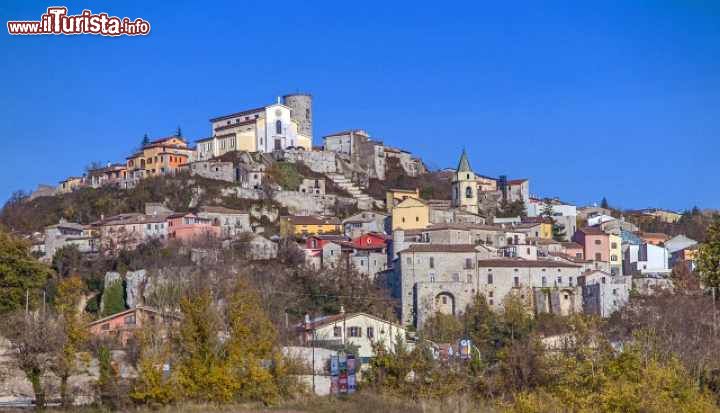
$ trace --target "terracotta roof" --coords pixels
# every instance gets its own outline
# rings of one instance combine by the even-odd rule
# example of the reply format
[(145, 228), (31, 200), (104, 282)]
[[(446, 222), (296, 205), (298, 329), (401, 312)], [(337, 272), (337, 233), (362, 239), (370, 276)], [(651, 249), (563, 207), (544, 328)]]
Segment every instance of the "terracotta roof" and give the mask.
[(583, 246), (580, 244), (576, 242), (562, 242), (561, 245), (563, 248), (570, 249), (583, 249)]
[(478, 260), (478, 267), (486, 268), (491, 267), (513, 268), (517, 267), (524, 268), (577, 268), (581, 267), (578, 265), (551, 260), (529, 260), (507, 258), (503, 259), (494, 259)]
[(353, 129), (351, 130), (347, 130), (336, 132), (329, 134), (323, 136), (323, 138), (328, 137), (340, 136), (344, 135), (355, 134), (361, 135), (369, 138), (369, 134), (365, 131), (361, 129)]
[(303, 216), (286, 216), (282, 218), (284, 218), (296, 225), (339, 225), (340, 221), (335, 217), (325, 217)]
[(509, 185), (514, 185), (521, 184), (527, 181), (527, 179), (516, 179), (512, 180), (508, 180), (507, 183)]
[(643, 232), (639, 235), (642, 237), (653, 238), (667, 238), (670, 237), (666, 234), (662, 233), (657, 233)]
[(393, 188), (389, 188), (388, 191), (393, 192), (399, 192), (412, 193), (416, 193), (417, 189), (411, 189)]
[(607, 235), (602, 229), (595, 227), (585, 227), (578, 230), (579, 231), (580, 231), (587, 235)]
[(251, 124), (255, 124), (256, 120), (254, 119), (250, 119), (252, 120), (241, 121), (243, 122), (237, 122), (221, 126), (214, 128), (215, 131), (220, 131), (233, 128), (235, 127), (247, 125)]
[(298, 329), (303, 330), (307, 330), (316, 329), (322, 326), (343, 320), (347, 321), (358, 316), (365, 316), (376, 320), (382, 322), (393, 325), (399, 328), (405, 328), (394, 322), (382, 319), (382, 318), (366, 313), (349, 313), (347, 314), (340, 314), (318, 317), (314, 319), (308, 324), (302, 323), (298, 325)]
[(398, 253), (407, 253), (436, 252), (443, 253), (441, 252), (450, 253), (472, 253), (477, 252), (476, 248), (477, 246), (473, 244), (412, 244), (406, 249)]
[(253, 114), (260, 112), (264, 112), (265, 110), (265, 106), (262, 107), (260, 107), (243, 111), (221, 116), (214, 118), (212, 118), (208, 121), (213, 122), (214, 122), (231, 118), (236, 117)]

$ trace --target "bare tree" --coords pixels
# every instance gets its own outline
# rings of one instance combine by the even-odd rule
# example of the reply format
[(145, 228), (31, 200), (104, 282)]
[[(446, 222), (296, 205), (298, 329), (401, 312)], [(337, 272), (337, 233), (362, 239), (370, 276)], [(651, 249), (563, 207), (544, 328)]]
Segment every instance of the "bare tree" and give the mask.
[(46, 388), (43, 382), (43, 376), (52, 366), (55, 349), (62, 347), (66, 338), (57, 320), (50, 315), (37, 312), (30, 313), (16, 312), (4, 318), (2, 331), (6, 338), (10, 342), (12, 350), (11, 354), (16, 365), (23, 372), (32, 386), (35, 397), (35, 404), (37, 409), (43, 409), (46, 403)]

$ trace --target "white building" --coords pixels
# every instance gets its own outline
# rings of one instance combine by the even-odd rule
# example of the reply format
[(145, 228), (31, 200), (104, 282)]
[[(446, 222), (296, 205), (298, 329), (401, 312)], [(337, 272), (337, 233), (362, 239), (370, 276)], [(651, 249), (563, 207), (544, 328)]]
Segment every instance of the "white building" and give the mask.
[(668, 250), (664, 247), (646, 243), (638, 245), (627, 245), (624, 253), (623, 266), (623, 273), (626, 275), (642, 275), (653, 274), (666, 275), (670, 273), (669, 262), (669, 255)]
[(310, 320), (308, 316), (300, 328), (303, 344), (307, 345), (313, 343), (319, 347), (333, 347), (337, 348), (347, 344), (354, 346), (358, 348), (357, 356), (366, 364), (370, 358), (376, 356), (372, 345), (381, 343), (388, 351), (394, 351), (398, 342), (407, 343), (405, 328), (400, 325), (366, 313), (352, 313), (346, 314), (342, 312), (336, 315), (320, 317)]
[(211, 136), (197, 141), (197, 148), (194, 160), (201, 161), (222, 155), (228, 152), (237, 151), (262, 152), (267, 153), (291, 147), (301, 147), (308, 150), (312, 148), (312, 136), (307, 124), (312, 122), (311, 107), (311, 97), (307, 95), (287, 95), (281, 100), (279, 97), (277, 103), (210, 119), (211, 125)]

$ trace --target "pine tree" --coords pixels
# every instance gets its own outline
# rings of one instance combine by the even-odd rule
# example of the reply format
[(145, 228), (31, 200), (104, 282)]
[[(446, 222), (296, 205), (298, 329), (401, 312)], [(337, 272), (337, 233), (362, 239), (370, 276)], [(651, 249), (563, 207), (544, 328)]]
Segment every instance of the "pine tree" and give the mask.
[(141, 142), (140, 150), (141, 149), (142, 149), (150, 144), (150, 139), (147, 133), (145, 133)]
[(605, 209), (609, 209), (610, 207), (608, 202), (606, 198), (604, 196), (601, 201), (600, 207)]
[(102, 317), (118, 313), (126, 309), (125, 303), (123, 281), (119, 279), (105, 286), (102, 296)]
[(714, 221), (708, 229), (706, 240), (699, 248), (697, 262), (700, 275), (703, 282), (707, 287), (716, 288), (720, 287), (720, 221)]

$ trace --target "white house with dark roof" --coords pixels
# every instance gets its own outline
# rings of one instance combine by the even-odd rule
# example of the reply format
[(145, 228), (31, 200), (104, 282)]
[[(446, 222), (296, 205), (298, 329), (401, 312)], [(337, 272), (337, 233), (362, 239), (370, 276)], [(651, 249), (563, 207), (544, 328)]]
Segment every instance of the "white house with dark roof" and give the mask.
[(366, 364), (375, 354), (373, 345), (381, 344), (389, 351), (394, 351), (399, 339), (402, 344), (407, 344), (406, 329), (398, 324), (367, 313), (345, 313), (341, 310), (340, 314), (319, 317), (312, 319), (308, 317), (298, 327), (302, 344), (307, 346), (314, 344), (319, 347), (339, 348), (346, 344), (358, 347), (358, 357)]

